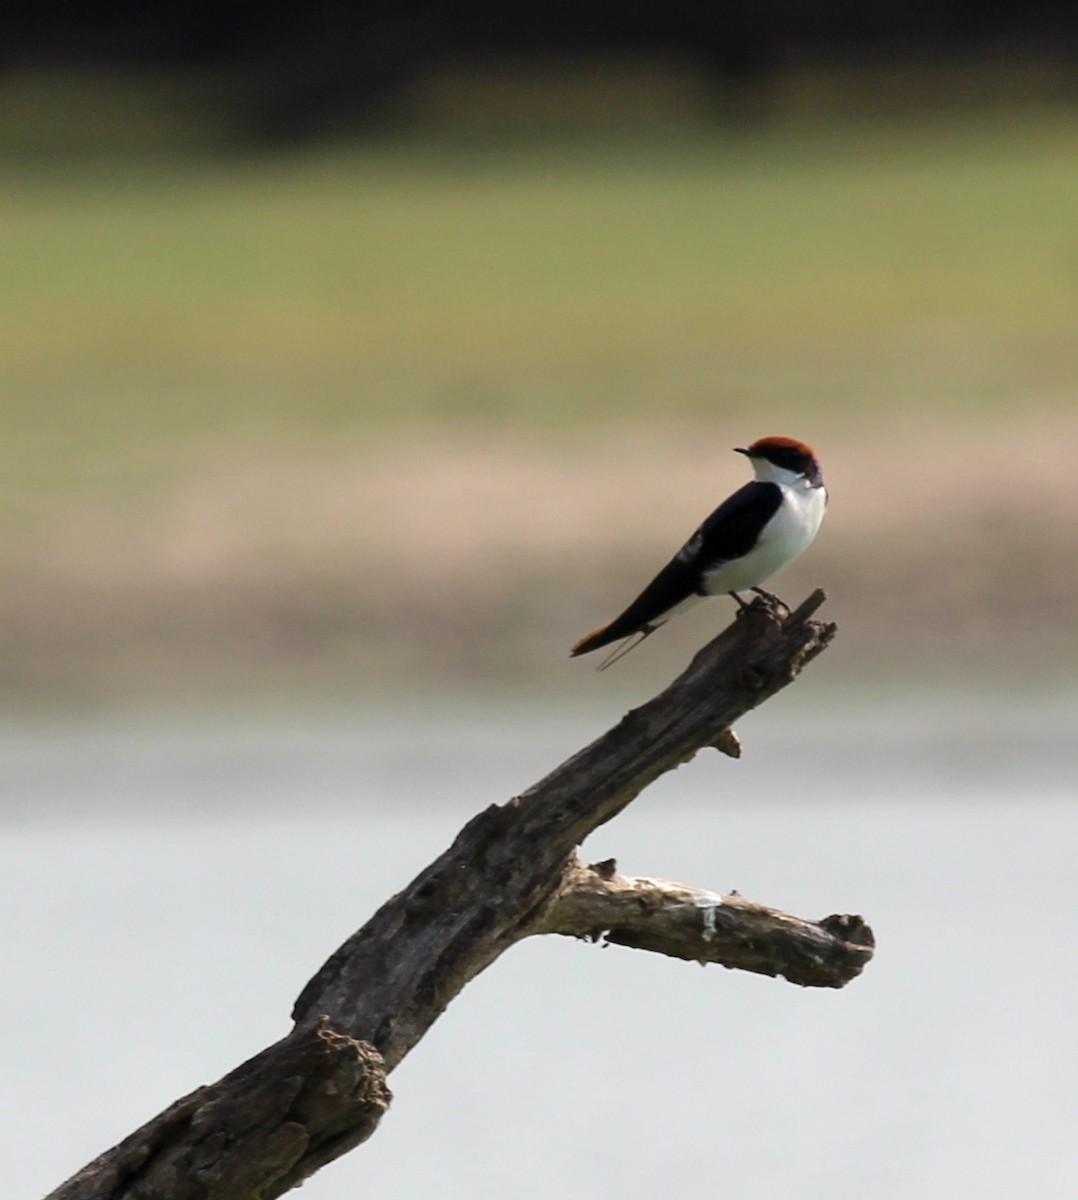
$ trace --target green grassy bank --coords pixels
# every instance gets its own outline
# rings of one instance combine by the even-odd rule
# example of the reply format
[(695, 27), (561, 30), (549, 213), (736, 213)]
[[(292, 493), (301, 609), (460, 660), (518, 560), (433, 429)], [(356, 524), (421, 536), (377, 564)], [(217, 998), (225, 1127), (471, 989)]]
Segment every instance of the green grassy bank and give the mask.
[[(413, 591), (426, 589), (404, 530), (399, 561), (383, 546), (331, 543), (333, 529), (388, 519), (378, 507), (408, 500), (373, 482), (355, 505), (347, 490), (385, 446), (407, 473), (411, 441), (425, 444), (427, 479), (441, 479), (432, 441), (450, 458), (482, 433), (486, 458), (447, 477), (497, 469), (499, 437), (514, 443), (505, 470), (529, 470), (527, 444), (543, 445), (548, 465), (564, 450), (581, 463), (609, 431), (714, 429), (730, 441), (776, 431), (845, 430), (858, 448), (872, 447), (875, 430), (904, 430), (905, 450), (942, 428), (1027, 428), (1075, 410), (1078, 369), (1078, 138), (1072, 113), (1042, 109), (884, 124), (871, 121), (599, 139), (400, 139), (271, 156), (153, 155), (13, 163), (4, 183), (0, 324), (3, 400), (0, 511), (16, 571), (0, 605), (17, 667), (8, 691), (62, 687), (120, 654), (136, 673), (179, 679), (198, 653), (226, 659), (251, 610), (266, 607), (275, 633), (244, 651), (253, 662), (306, 652), (334, 659), (337, 634), (358, 646), (375, 628), (388, 665), (400, 607), (392, 573), (407, 560)], [(442, 564), (455, 600), (449, 636), (443, 611), (417, 608), (405, 624), (418, 671), (438, 655), (414, 648), (452, 640), (451, 662), (472, 663), (492, 614), (468, 588), (493, 551), (477, 536), (483, 505), (459, 507), (427, 497), (442, 522), (467, 521), (467, 565)], [(566, 543), (546, 530), (534, 555), (499, 563), (498, 628), (507, 639), (564, 593)], [(378, 551), (377, 589), (341, 571)], [(1067, 549), (1055, 534), (1045, 544), (1045, 564)], [(201, 642), (207, 594), (214, 634)], [(276, 472), (249, 481), (269, 456)], [(866, 528), (855, 553), (876, 544)]]
[(672, 414), (700, 415), (739, 406), (855, 408), (901, 404), (990, 407), (1056, 395), (1075, 378), (1078, 307), (1078, 135), (1070, 116), (1024, 115), (1004, 119), (927, 122), (901, 129), (862, 125), (766, 135), (544, 146), (457, 147), (417, 144), (310, 153), (292, 158), (17, 169), (5, 182), (5, 247), (0, 296), (7, 441), (18, 450), (16, 468), (61, 469), (94, 451), (251, 428), (330, 434), (432, 418), (530, 426)]

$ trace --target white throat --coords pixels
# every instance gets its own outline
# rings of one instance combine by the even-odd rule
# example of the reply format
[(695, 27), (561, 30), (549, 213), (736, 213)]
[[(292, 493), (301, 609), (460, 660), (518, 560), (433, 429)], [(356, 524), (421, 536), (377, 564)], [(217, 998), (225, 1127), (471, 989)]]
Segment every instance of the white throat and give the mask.
[(764, 458), (753, 458), (752, 463), (756, 480), (762, 482), (770, 482), (786, 487), (804, 489), (810, 485), (806, 477), (798, 472), (778, 466)]

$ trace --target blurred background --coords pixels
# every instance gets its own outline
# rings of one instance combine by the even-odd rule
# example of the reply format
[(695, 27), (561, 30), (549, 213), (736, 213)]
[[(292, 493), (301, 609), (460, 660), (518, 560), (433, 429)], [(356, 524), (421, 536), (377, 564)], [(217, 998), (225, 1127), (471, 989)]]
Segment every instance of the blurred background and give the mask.
[[(773, 585), (791, 603), (823, 585), (840, 637), (794, 688), (749, 720), (746, 762), (693, 764), (602, 835), (627, 870), (680, 877), (806, 913), (860, 909), (881, 934), (880, 960), (845, 992), (825, 998), (613, 951), (523, 946), (463, 996), (401, 1071), (398, 1106), (372, 1144), (309, 1184), (311, 1196), (344, 1197), (374, 1170), (384, 1195), (539, 1196), (735, 1184), (742, 1196), (1064, 1196), (1075, 1111), (1074, 981), (1060, 979), (1041, 912), (1073, 903), (1078, 642), (1078, 28), (1071, 5), (857, 4), (491, 6), (16, 3), (9, 4), (0, 62), (0, 537), (0, 771), (4, 904), (21, 914), (5, 993), (7, 1089), (22, 1100), (8, 1161), (28, 1194), (45, 1191), (165, 1104), (285, 1032), (290, 999), (335, 945), (447, 843), (472, 810), (520, 790), (669, 679), (732, 615), (722, 599), (698, 609), (601, 676), (567, 648), (626, 604), (714, 505), (748, 477), (731, 448), (771, 433), (815, 445), (833, 500), (817, 544)], [(636, 1086), (626, 1046), (688, 1111), (676, 1128), (622, 1111), (596, 1145), (587, 1088), (566, 1097), (564, 1060), (611, 1092)], [(46, 1050), (25, 1036), (30, 1013), (66, 1033)], [(731, 1121), (731, 1091), (743, 1108), (713, 1157), (696, 1140)], [(54, 1052), (70, 1084), (59, 1099), (41, 1054)], [(483, 1074), (492, 1026), (504, 1043)], [(794, 1130), (778, 1152), (765, 1129)], [(1021, 985), (1000, 963), (1021, 958)]]

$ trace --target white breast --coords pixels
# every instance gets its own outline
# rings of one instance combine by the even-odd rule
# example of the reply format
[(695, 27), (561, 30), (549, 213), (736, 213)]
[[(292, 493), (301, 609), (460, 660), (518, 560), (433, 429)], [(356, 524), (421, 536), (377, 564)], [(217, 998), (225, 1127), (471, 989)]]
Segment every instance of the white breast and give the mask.
[(745, 590), (759, 585), (793, 561), (806, 550), (816, 536), (826, 510), (827, 493), (823, 487), (813, 488), (802, 479), (798, 484), (782, 487), (782, 501), (780, 507), (764, 529), (754, 549), (742, 558), (720, 565), (705, 575), (705, 588), (709, 595)]

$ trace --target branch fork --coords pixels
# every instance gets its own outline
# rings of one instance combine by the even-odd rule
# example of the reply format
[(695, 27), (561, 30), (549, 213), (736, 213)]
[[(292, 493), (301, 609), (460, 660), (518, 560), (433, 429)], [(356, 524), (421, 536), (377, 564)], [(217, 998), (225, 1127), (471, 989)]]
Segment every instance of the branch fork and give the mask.
[(467, 983), (521, 938), (555, 932), (783, 978), (802, 986), (841, 987), (858, 974), (873, 955), (873, 935), (860, 917), (847, 915), (808, 921), (729, 894), (660, 879), (620, 876), (613, 861), (584, 866), (576, 849), (600, 825), (613, 819), (652, 781), (710, 746), (735, 759), (741, 752), (732, 724), (788, 684), (831, 642), (835, 627), (812, 619), (825, 598), (819, 590), (793, 611), (765, 597), (748, 604), (671, 685), (519, 796), (484, 810), (466, 824), (450, 847), (332, 954), (303, 990), (293, 1009), (294, 1031), (216, 1083), (179, 1101), (52, 1193), (56, 1200), (272, 1200), (371, 1135), (391, 1099), (384, 1080)]

